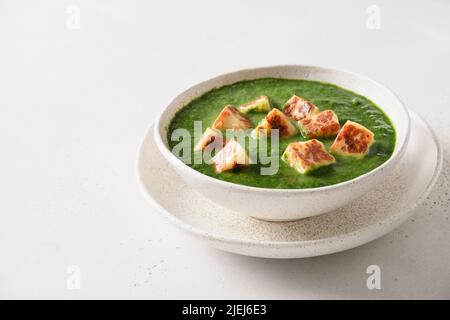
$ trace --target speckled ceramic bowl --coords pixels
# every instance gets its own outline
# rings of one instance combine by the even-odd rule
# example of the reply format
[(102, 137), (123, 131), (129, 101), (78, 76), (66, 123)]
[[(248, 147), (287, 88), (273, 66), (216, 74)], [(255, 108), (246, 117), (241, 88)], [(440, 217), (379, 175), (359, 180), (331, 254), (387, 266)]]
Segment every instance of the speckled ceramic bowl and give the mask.
[[(291, 65), (289, 66), (278, 66), (244, 70), (226, 74), (206, 81), (194, 86), (177, 96), (165, 109), (157, 120), (154, 131), (156, 144), (164, 157), (187, 183), (194, 189), (216, 203), (243, 214), (260, 219), (272, 221), (290, 221), (322, 214), (343, 206), (370, 191), (398, 164), (406, 149), (410, 133), (410, 118), (407, 110), (395, 94), (382, 85), (366, 77), (348, 72), (327, 68), (311, 66)], [(356, 178), (337, 184), (323, 187), (306, 189), (275, 189), (251, 187), (218, 180), (203, 174), (186, 165), (171, 152), (168, 147), (167, 134), (168, 126), (175, 113), (192, 100), (215, 88), (241, 81), (268, 77), (313, 80), (322, 81), (332, 83), (368, 97), (381, 108), (390, 118), (396, 129), (396, 145), (391, 158), (380, 166), (371, 171)]]

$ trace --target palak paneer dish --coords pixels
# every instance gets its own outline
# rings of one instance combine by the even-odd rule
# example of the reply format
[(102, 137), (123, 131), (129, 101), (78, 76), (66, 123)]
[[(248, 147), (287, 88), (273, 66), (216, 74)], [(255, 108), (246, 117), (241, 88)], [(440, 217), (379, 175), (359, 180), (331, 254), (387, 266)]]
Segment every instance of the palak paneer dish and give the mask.
[[(213, 148), (212, 163), (192, 163), (187, 165), (204, 174), (222, 180), (243, 185), (264, 188), (293, 189), (316, 188), (335, 184), (352, 179), (368, 172), (379, 166), (389, 159), (393, 152), (396, 140), (395, 129), (387, 115), (376, 105), (366, 97), (329, 83), (305, 80), (269, 78), (244, 81), (213, 89), (190, 102), (177, 112), (171, 121), (168, 130), (169, 147), (172, 149), (178, 142), (170, 140), (175, 129), (186, 129), (194, 138), (194, 121), (201, 121), (205, 129), (201, 137), (196, 141), (192, 138), (192, 155)], [(279, 158), (278, 171), (269, 175), (262, 175), (260, 169), (265, 165), (249, 156), (249, 146), (225, 135), (225, 131), (248, 132), (250, 139), (258, 140), (264, 138), (270, 141), (272, 131), (277, 130), (278, 136), (278, 149), (270, 148), (271, 156)]]

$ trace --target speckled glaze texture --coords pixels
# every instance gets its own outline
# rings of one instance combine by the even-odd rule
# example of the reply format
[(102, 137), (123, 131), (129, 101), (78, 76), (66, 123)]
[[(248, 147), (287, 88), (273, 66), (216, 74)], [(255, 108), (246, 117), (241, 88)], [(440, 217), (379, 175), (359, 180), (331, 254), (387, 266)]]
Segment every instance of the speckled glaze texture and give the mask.
[[(384, 179), (397, 165), (401, 159), (407, 146), (410, 132), (410, 121), (408, 111), (393, 93), (385, 87), (366, 77), (343, 71), (319, 67), (293, 65), (295, 66), (281, 66), (244, 70), (223, 75), (199, 84), (182, 93), (171, 102), (163, 112), (157, 121), (154, 132), (157, 147), (166, 159), (186, 182), (194, 189), (213, 201), (227, 208), (245, 215), (268, 221), (291, 221), (314, 216), (335, 210), (368, 193)], [(332, 83), (365, 96), (375, 102), (389, 117), (396, 128), (397, 140), (396, 146), (390, 159), (375, 169), (354, 179), (330, 186), (307, 189), (269, 189), (250, 187), (218, 180), (202, 174), (186, 165), (172, 154), (167, 146), (167, 127), (174, 114), (191, 100), (214, 88), (244, 80), (257, 79), (266, 77), (315, 80)]]
[(167, 219), (190, 234), (216, 248), (245, 255), (275, 258), (295, 258), (315, 256), (337, 252), (361, 245), (377, 238), (391, 231), (407, 219), (418, 205), (427, 197), (439, 174), (442, 164), (442, 153), (439, 143), (431, 130), (421, 118), (413, 113), (412, 118), (411, 140), (400, 163), (394, 171), (384, 177), (383, 181), (364, 196), (341, 208), (325, 214), (292, 222), (279, 223), (263, 221), (247, 217), (237, 212), (216, 204), (193, 190), (175, 171), (162, 155), (155, 151), (154, 135), (150, 131), (142, 144), (139, 160), (139, 174), (144, 190), (154, 201)]

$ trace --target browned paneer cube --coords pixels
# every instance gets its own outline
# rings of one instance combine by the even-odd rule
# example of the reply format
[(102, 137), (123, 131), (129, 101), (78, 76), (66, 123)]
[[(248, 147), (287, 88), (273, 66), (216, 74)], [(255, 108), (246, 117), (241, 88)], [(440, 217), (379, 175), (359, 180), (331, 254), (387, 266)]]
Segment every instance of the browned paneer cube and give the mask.
[(354, 157), (361, 158), (368, 154), (370, 147), (374, 142), (374, 134), (370, 130), (359, 124), (355, 122), (351, 121), (347, 121), (342, 128), (338, 134), (334, 142), (330, 148), (330, 152), (341, 155)]
[(314, 138), (322, 138), (333, 137), (339, 132), (340, 126), (337, 115), (331, 110), (326, 110), (303, 119), (298, 122), (300, 130), (303, 136), (311, 139)]
[(327, 151), (324, 145), (319, 141), (314, 139), (302, 142), (294, 142), (289, 144), (284, 152), (281, 159), (302, 174), (306, 174), (312, 170), (335, 163), (335, 158), (329, 153)]
[(287, 116), (293, 120), (298, 121), (302, 119), (317, 113), (319, 112), (319, 108), (315, 105), (309, 101), (301, 97), (294, 95), (284, 104), (284, 112)]
[(213, 158), (212, 161), (214, 165), (215, 170), (219, 173), (239, 167), (249, 165), (251, 162), (249, 157), (246, 151), (235, 139), (230, 139), (227, 143)]
[(215, 148), (220, 149), (223, 147), (224, 143), (224, 138), (222, 132), (216, 129), (207, 128), (203, 134), (202, 137), (195, 147), (193, 151), (203, 151), (206, 147), (210, 146)]
[(252, 133), (252, 137), (257, 137), (261, 134), (269, 135), (272, 129), (278, 129), (280, 137), (290, 137), (294, 135), (298, 132), (297, 128), (293, 125), (289, 119), (284, 113), (277, 109), (272, 109), (261, 122), (257, 126)]
[(268, 97), (266, 96), (261, 96), (250, 102), (243, 105), (239, 106), (239, 111), (243, 113), (247, 113), (251, 111), (258, 112), (266, 112), (270, 111), (270, 102)]
[(252, 124), (250, 120), (233, 107), (227, 104), (216, 119), (212, 127), (214, 129), (218, 129), (224, 131), (227, 129), (240, 130), (252, 128)]

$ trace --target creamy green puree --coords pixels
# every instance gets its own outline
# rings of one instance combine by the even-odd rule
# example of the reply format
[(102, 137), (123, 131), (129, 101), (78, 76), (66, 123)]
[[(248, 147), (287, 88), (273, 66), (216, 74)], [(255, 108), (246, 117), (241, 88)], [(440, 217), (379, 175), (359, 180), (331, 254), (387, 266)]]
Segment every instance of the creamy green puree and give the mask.
[[(168, 138), (170, 149), (180, 142), (170, 141), (171, 133), (178, 128), (184, 128), (190, 131), (192, 138), (192, 147), (197, 143), (194, 139), (194, 121), (203, 121), (203, 131), (212, 124), (225, 105), (230, 104), (235, 107), (253, 100), (258, 96), (266, 95), (270, 98), (272, 107), (282, 110), (285, 103), (293, 94), (305, 98), (315, 104), (322, 111), (330, 108), (337, 114), (341, 127), (348, 119), (357, 122), (374, 132), (375, 142), (371, 147), (368, 155), (361, 159), (335, 155), (336, 163), (332, 165), (315, 170), (306, 175), (300, 174), (280, 159), (278, 172), (273, 175), (260, 175), (260, 164), (239, 168), (221, 173), (216, 173), (213, 166), (205, 164), (190, 164), (192, 168), (206, 175), (222, 180), (243, 185), (265, 188), (292, 189), (312, 188), (331, 185), (352, 179), (370, 171), (388, 160), (392, 153), (395, 145), (395, 130), (390, 120), (379, 107), (367, 98), (332, 84), (314, 81), (268, 78), (244, 81), (214, 89), (194, 100), (181, 109), (174, 117), (169, 125)], [(290, 138), (280, 138), (279, 149), (280, 157), (288, 144), (295, 141), (304, 141), (309, 140), (298, 134)], [(245, 115), (253, 121), (254, 128), (266, 114), (252, 112)], [(320, 139), (328, 149), (335, 139)]]

